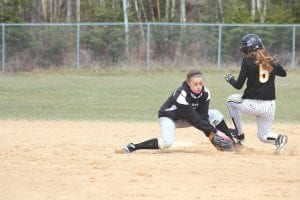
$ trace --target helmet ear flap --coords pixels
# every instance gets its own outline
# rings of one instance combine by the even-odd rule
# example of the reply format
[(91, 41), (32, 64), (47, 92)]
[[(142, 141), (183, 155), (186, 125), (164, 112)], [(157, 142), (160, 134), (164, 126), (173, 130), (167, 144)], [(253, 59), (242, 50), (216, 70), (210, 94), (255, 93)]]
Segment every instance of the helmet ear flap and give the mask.
[(240, 54), (242, 58), (245, 58), (247, 54), (248, 53), (244, 53), (246, 52), (241, 49), (240, 50)]
[(240, 49), (240, 53), (243, 58), (247, 56), (246, 55), (250, 52), (250, 48), (246, 46), (241, 45)]

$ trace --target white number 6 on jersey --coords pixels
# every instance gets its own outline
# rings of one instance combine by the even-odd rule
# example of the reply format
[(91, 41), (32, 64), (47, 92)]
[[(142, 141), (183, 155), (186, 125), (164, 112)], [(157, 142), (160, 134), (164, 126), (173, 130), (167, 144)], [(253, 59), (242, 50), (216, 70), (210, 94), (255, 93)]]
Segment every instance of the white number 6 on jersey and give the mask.
[(259, 67), (259, 81), (262, 83), (266, 83), (269, 79), (270, 74), (268, 70), (264, 66), (260, 64)]

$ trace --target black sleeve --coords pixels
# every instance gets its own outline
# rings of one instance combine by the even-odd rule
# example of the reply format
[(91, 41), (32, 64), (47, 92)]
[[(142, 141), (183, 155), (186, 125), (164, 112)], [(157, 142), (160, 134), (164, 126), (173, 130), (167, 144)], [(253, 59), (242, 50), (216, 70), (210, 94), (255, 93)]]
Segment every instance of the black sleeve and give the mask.
[(282, 65), (278, 63), (279, 64), (275, 64), (274, 67), (276, 70), (276, 75), (282, 77), (286, 77), (287, 75), (286, 71), (285, 70), (282, 66)]
[(229, 82), (233, 87), (237, 89), (241, 89), (242, 88), (247, 77), (247, 65), (245, 59), (242, 64), (240, 72), (237, 80), (234, 79), (234, 78), (229, 81)]
[(201, 115), (203, 118), (207, 119), (209, 118), (208, 114), (209, 104), (210, 101), (208, 100), (206, 101), (202, 104), (201, 105), (197, 110), (197, 113)]
[(210, 124), (209, 120), (202, 116), (197, 113), (196, 110), (194, 110), (192, 106), (188, 104), (183, 104), (176, 101), (176, 103), (175, 103), (178, 110), (179, 113), (180, 111), (180, 115), (186, 120), (193, 126), (198, 129), (204, 132), (207, 137), (209, 136), (210, 132), (216, 132), (216, 129)]

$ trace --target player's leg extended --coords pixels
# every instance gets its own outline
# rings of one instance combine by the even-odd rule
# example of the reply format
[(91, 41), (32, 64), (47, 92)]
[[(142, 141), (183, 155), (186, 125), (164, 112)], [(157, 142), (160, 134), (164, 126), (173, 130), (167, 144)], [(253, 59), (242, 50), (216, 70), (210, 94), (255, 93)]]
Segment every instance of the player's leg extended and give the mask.
[(241, 118), (241, 109), (243, 105), (242, 104), (243, 101), (240, 94), (234, 94), (229, 96), (226, 102), (226, 104), (228, 108), (229, 114), (237, 131), (237, 137), (235, 137), (239, 140), (243, 140), (244, 139), (244, 135), (242, 127)]
[(161, 138), (154, 138), (140, 143), (132, 144), (134, 143), (129, 143), (127, 146), (123, 148), (123, 152), (128, 153), (141, 149), (161, 149), (170, 147), (173, 144), (175, 131), (176, 126), (175, 122), (171, 119), (167, 117), (161, 117), (160, 119), (159, 117), (159, 121), (161, 132)]
[(150, 139), (140, 143), (132, 144), (134, 143), (129, 143), (127, 146), (123, 147), (122, 151), (125, 153), (132, 153), (134, 151), (141, 149), (156, 149), (160, 148), (158, 146), (158, 139), (156, 138), (152, 138), (154, 139)]
[(161, 149), (168, 148), (172, 145), (174, 141), (174, 137), (176, 128), (176, 123), (173, 119), (166, 117), (160, 117), (159, 120), (161, 136), (162, 137), (158, 139), (158, 147)]

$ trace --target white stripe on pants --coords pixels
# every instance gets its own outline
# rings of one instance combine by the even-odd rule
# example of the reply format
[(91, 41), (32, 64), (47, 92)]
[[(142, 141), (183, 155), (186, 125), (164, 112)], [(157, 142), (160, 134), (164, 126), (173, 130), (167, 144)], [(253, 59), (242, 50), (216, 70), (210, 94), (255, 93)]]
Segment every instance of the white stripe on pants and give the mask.
[(278, 136), (278, 134), (272, 132), (272, 124), (274, 119), (275, 113), (275, 100), (261, 100), (245, 99), (241, 99), (242, 95), (238, 94), (234, 94), (229, 96), (226, 103), (230, 115), (233, 120), (239, 135), (243, 133), (241, 118), (241, 112), (256, 117), (257, 129), (257, 135), (259, 139), (263, 142), (268, 143), (274, 143)]

